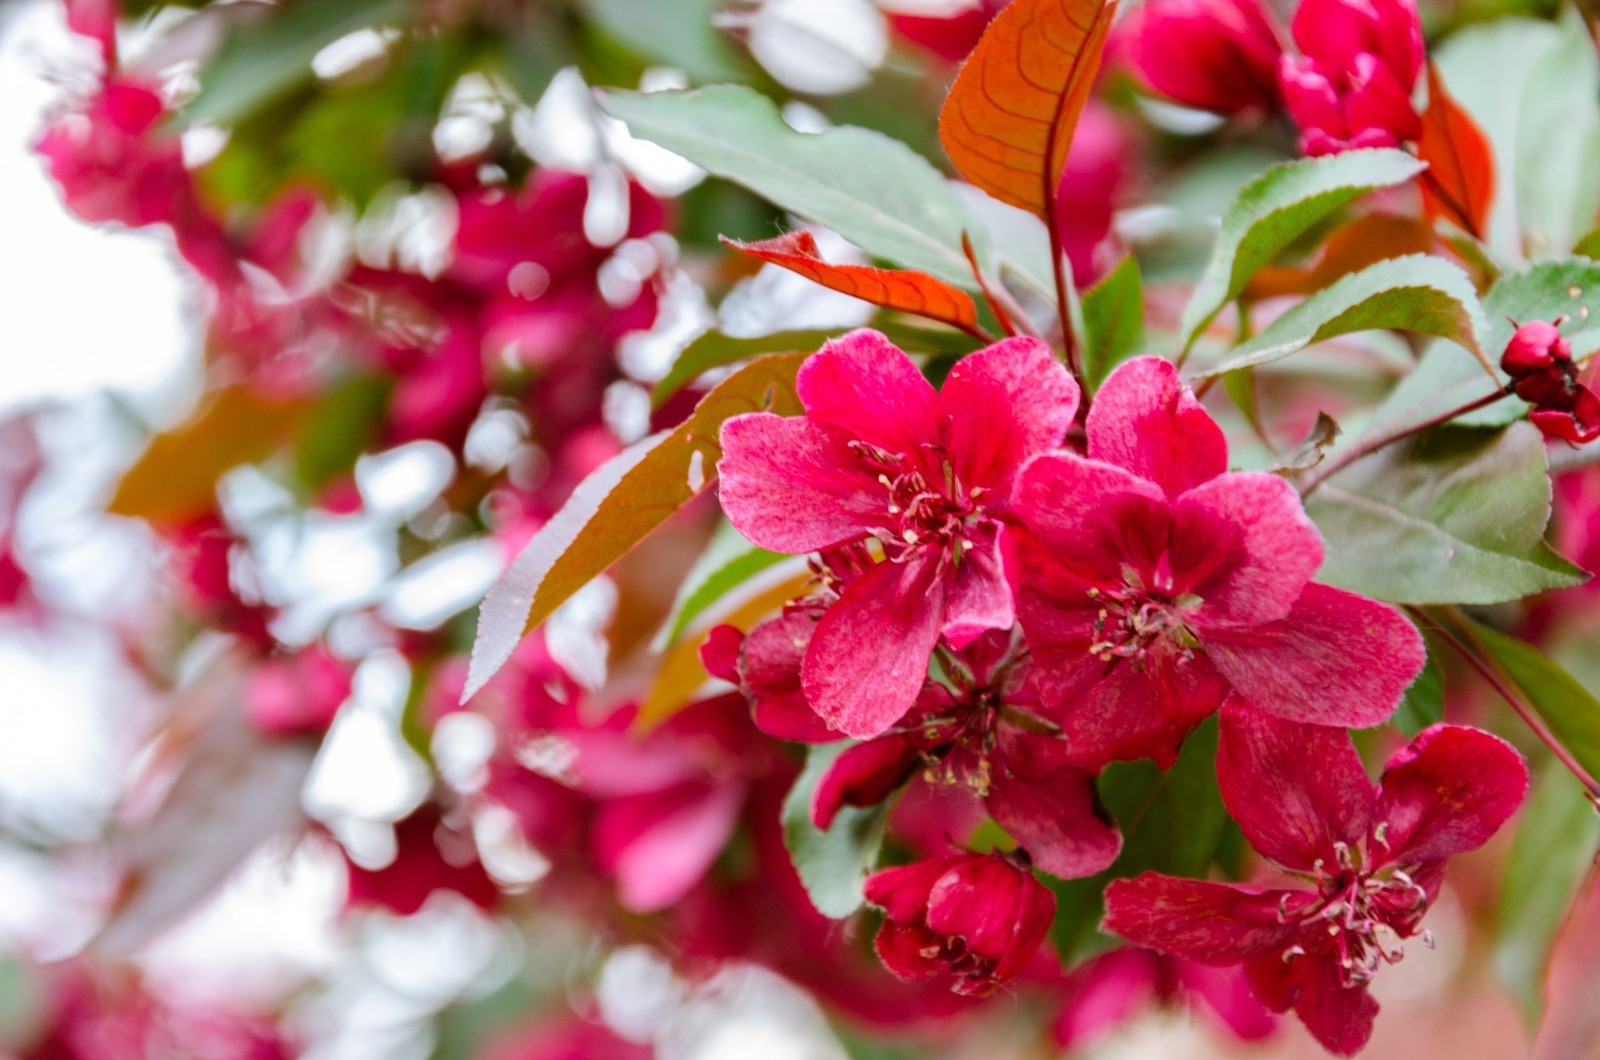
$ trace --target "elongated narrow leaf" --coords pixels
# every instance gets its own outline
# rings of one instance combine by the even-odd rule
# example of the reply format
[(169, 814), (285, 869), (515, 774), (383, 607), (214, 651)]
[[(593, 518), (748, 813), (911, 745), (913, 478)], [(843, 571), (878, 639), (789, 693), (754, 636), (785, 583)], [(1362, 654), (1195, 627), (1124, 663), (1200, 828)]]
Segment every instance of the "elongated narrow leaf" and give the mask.
[(1187, 347), (1227, 303), (1239, 295), (1253, 276), (1302, 234), (1328, 216), (1374, 189), (1399, 185), (1415, 177), (1425, 166), (1409, 154), (1393, 149), (1370, 149), (1287, 162), (1271, 168), (1244, 187), (1223, 217), (1213, 253), (1185, 309), (1179, 331)]
[[(1279, 360), (1314, 343), (1352, 332), (1387, 329), (1442, 336), (1470, 349), (1478, 348), (1478, 336), (1486, 327), (1475, 290), (1467, 276), (1457, 266), (1438, 257), (1417, 255), (1383, 261), (1347, 276), (1288, 311), (1206, 374), (1218, 375)], [(1491, 385), (1488, 373), (1480, 368), (1485, 390)]]
[[(655, 142), (717, 175), (746, 187), (786, 210), (829, 228), (872, 255), (964, 287), (974, 286), (971, 270), (960, 248), (963, 231), (981, 237), (956, 193), (933, 166), (904, 145), (877, 132), (845, 125), (817, 134), (800, 134), (784, 122), (774, 103), (748, 87), (725, 85), (684, 92), (605, 92), (599, 96), (603, 110), (626, 123), (633, 135)], [(977, 244), (980, 260), (987, 257), (987, 247)]]
[(814, 790), (833, 763), (851, 744), (846, 742), (809, 747), (805, 768), (785, 800), (782, 815), (784, 841), (813, 905), (823, 914), (837, 919), (851, 915), (863, 903), (863, 882), (876, 861), (891, 803), (885, 802), (869, 808), (845, 806), (837, 814), (826, 832), (815, 827), (810, 816)]
[(692, 623), (725, 596), (752, 578), (791, 557), (761, 549), (750, 543), (724, 522), (718, 533), (685, 578), (653, 649), (664, 650), (672, 645)]
[(293, 426), (305, 410), (303, 401), (272, 401), (242, 385), (225, 388), (208, 399), (187, 422), (156, 437), (120, 481), (107, 508), (111, 513), (160, 522), (183, 522), (214, 508), (216, 481), (226, 470), (264, 457), (288, 439)]
[(1116, 366), (1139, 351), (1144, 341), (1144, 313), (1142, 277), (1136, 259), (1130, 256), (1097, 284), (1084, 293), (1082, 300), (1085, 341), (1084, 369), (1090, 387), (1098, 387)]
[(557, 606), (624, 555), (715, 478), (715, 464), (721, 455), (717, 435), (723, 421), (740, 413), (767, 409), (789, 415), (800, 411), (793, 389), (795, 375), (806, 354), (788, 354), (756, 359), (708, 393), (685, 424), (637, 443), (598, 469), (575, 490), (565, 505), (533, 538), (491, 590), (483, 603), (463, 698), (473, 696), (510, 657), (524, 633), (543, 622)]
[(1600, 837), (1600, 819), (1580, 784), (1563, 765), (1552, 759), (1540, 770), (1522, 814), (1506, 865), (1495, 935), (1494, 966), (1498, 979), (1517, 998), (1529, 1027), (1538, 1027), (1544, 1004), (1544, 984), (1552, 945), (1580, 884), (1592, 864)]
[(655, 386), (652, 393), (652, 402), (657, 408), (704, 373), (764, 355), (815, 351), (837, 334), (836, 330), (813, 329), (780, 332), (759, 337), (732, 337), (717, 331), (709, 331), (692, 341), (679, 355), (666, 375)]
[(1398, 604), (1488, 604), (1514, 600), (1545, 590), (1581, 584), (1587, 577), (1543, 543), (1543, 533), (1550, 514), (1551, 495), (1543, 436), (1523, 422), (1498, 431), (1457, 428), (1438, 429), (1397, 444), (1355, 464), (1328, 481), (1308, 499), (1307, 512), (1323, 533), (1327, 557), (1317, 579), (1345, 589)]
[(724, 238), (725, 244), (745, 254), (790, 270), (828, 288), (888, 309), (923, 316), (970, 332), (977, 328), (977, 308), (972, 298), (964, 292), (926, 273), (912, 270), (891, 270), (859, 265), (827, 263), (822, 257), (813, 235), (802, 229), (769, 240), (747, 243)]
[(1430, 217), (1445, 217), (1476, 238), (1485, 238), (1495, 190), (1495, 174), (1492, 147), (1476, 122), (1448, 93), (1436, 66), (1431, 62), (1427, 64), (1429, 105), (1422, 115), (1422, 132), (1418, 142), (1418, 156), (1430, 165), (1421, 182), (1424, 205)]
[(1013, 0), (990, 24), (958, 74), (940, 115), (940, 137), (950, 158), (965, 178), (997, 199), (1051, 220), (1054, 216), (1057, 187), (1077, 123), (1093, 85), (1116, 8), (1116, 0)]
[(1471, 637), (1489, 656), (1498, 669), (1521, 691), (1557, 740), (1592, 777), (1600, 777), (1600, 701), (1571, 674), (1533, 645), (1467, 619)]

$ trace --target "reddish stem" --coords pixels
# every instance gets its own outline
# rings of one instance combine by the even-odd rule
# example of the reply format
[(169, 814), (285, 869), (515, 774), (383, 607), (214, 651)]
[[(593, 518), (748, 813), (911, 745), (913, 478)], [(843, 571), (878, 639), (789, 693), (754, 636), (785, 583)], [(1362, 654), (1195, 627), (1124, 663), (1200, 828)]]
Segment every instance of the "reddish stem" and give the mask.
[(1435, 416), (1421, 423), (1373, 438), (1354, 447), (1325, 462), (1299, 485), (1302, 498), (1307, 497), (1328, 478), (1356, 462), (1396, 442), (1498, 401), (1509, 392), (1505, 387), (1458, 407)]

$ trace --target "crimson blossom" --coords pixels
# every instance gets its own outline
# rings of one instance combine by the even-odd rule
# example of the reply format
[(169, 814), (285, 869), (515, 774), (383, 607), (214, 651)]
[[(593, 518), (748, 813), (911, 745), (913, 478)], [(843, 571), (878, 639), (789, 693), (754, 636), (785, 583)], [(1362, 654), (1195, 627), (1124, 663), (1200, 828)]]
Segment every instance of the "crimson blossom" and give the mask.
[(1112, 760), (1150, 757), (1165, 769), (1186, 733), (1218, 708), (1231, 688), (1258, 708), (1293, 720), (1359, 728), (1384, 722), (1425, 661), (1418, 631), (1394, 607), (1310, 581), (1323, 560), (1323, 544), (1291, 484), (1272, 473), (1227, 471), (1227, 443), (1220, 429), (1166, 361), (1144, 356), (1122, 364), (1103, 385), (1087, 417), (1087, 456), (1064, 453), (1037, 456), (1019, 474), (1012, 506), (1026, 530), (1018, 611), (1035, 664), (1034, 679), (1051, 718), (1060, 724), (1080, 768), (1093, 770)]
[(1393, 147), (1421, 136), (1421, 120), (1410, 99), (1424, 60), (1424, 41), (1414, 0), (1305, 0), (1296, 10), (1291, 33), (1304, 55), (1298, 58), (1285, 56), (1279, 70), (1285, 103), (1301, 130), (1300, 147), (1310, 157), (1369, 147)]
[(1149, 0), (1131, 11), (1116, 28), (1116, 45), (1138, 78), (1152, 90), (1182, 105), (1223, 114), (1274, 111), (1280, 102), (1278, 72), (1283, 50), (1276, 21), (1260, 0)]
[(801, 554), (876, 543), (885, 557), (845, 584), (810, 638), (800, 677), (805, 698), (822, 719), (844, 734), (866, 739), (886, 731), (910, 708), (924, 685), (929, 657), (942, 637), (957, 650), (988, 630), (1010, 628), (1014, 621), (1010, 528), (1003, 523), (1016, 473), (1027, 458), (1059, 447), (1074, 418), (1080, 395), (1076, 384), (1041, 341), (1023, 338), (1006, 339), (961, 360), (936, 392), (908, 357), (879, 332), (863, 328), (826, 345), (800, 369), (796, 387), (806, 416), (791, 418), (757, 412), (733, 417), (722, 427), (721, 496), (723, 510), (739, 532), (764, 549)]
[(1502, 740), (1479, 730), (1453, 725), (1432, 725), (1390, 758), (1375, 789), (1347, 732), (1275, 718), (1234, 698), (1222, 711), (1217, 773), (1223, 801), (1254, 849), (1307, 885), (1296, 887), (1245, 886), (1146, 874), (1107, 887), (1105, 928), (1135, 943), (1215, 966), (1242, 965), (1257, 996), (1276, 1012), (1294, 1010), (1317, 1040), (1334, 1053), (1351, 1056), (1366, 1044), (1378, 1007), (1367, 987), (1379, 967), (1403, 957), (1402, 940), (1417, 936), (1432, 944), (1419, 922), (1439, 893), (1446, 857), (1482, 846), (1515, 811), (1525, 795), (1529, 775), (1519, 754)]
[(1555, 322), (1533, 321), (1518, 327), (1501, 358), (1501, 367), (1511, 378), (1514, 392), (1533, 407), (1527, 418), (1546, 436), (1574, 444), (1591, 442), (1600, 436), (1600, 398), (1580, 381), (1569, 343), (1558, 331), (1563, 319)]

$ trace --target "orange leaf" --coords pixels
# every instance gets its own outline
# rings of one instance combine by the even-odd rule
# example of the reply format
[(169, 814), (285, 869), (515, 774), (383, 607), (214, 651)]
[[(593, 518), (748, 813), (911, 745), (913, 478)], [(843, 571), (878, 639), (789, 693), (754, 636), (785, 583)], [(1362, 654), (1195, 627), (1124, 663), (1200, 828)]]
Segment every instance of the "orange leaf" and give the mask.
[(241, 385), (221, 389), (186, 422), (153, 438), (141, 458), (124, 474), (107, 508), (111, 513), (162, 522), (183, 522), (214, 507), (216, 480), (229, 469), (264, 457), (287, 439), (291, 427), (305, 406), (300, 400), (271, 401)]
[(1436, 68), (1430, 61), (1428, 65), (1428, 106), (1422, 117), (1423, 130), (1418, 142), (1418, 156), (1430, 164), (1420, 180), (1424, 206), (1429, 218), (1445, 217), (1476, 238), (1484, 238), (1495, 190), (1495, 174), (1491, 146), (1482, 130), (1470, 116), (1446, 91)]
[(940, 115), (940, 136), (948, 155), (965, 178), (1000, 200), (1053, 221), (1056, 191), (1077, 122), (1092, 88), (1116, 7), (1116, 0), (1013, 0), (992, 22), (958, 74)]
[(976, 306), (972, 298), (958, 289), (924, 272), (908, 270), (889, 270), (869, 266), (830, 264), (822, 259), (814, 237), (809, 231), (797, 230), (768, 240), (752, 243), (723, 238), (722, 242), (742, 253), (791, 270), (823, 286), (885, 308), (914, 314), (952, 325), (966, 332), (981, 335), (977, 325)]
[(489, 592), (481, 607), (464, 699), (475, 694), (511, 656), (524, 633), (541, 624), (556, 607), (623, 556), (716, 478), (716, 463), (722, 455), (718, 436), (723, 421), (742, 412), (765, 411), (794, 416), (802, 410), (794, 389), (796, 375), (808, 352), (758, 357), (713, 388), (684, 423), (634, 444), (598, 468), (575, 489), (560, 511), (539, 530)]
[(1344, 276), (1390, 258), (1431, 252), (1436, 241), (1431, 225), (1418, 218), (1383, 214), (1369, 214), (1340, 227), (1331, 234), (1315, 263), (1305, 266), (1278, 266), (1261, 269), (1249, 282), (1242, 296), (1248, 302), (1289, 295), (1309, 295), (1321, 290)]

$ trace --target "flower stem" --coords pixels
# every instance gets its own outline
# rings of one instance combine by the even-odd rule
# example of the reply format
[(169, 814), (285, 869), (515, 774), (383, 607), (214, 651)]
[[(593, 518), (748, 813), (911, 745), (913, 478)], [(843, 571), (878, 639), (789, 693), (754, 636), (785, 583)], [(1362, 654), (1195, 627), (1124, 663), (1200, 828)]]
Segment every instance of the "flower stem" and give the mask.
[[(1454, 607), (1425, 610), (1408, 606), (1407, 611), (1448, 644), (1507, 702), (1529, 728), (1584, 787), (1591, 801), (1600, 807), (1600, 784), (1558, 740), (1514, 687), (1514, 681), (1506, 679)], [(1435, 615), (1436, 610), (1449, 617), (1456, 631), (1449, 628)]]
[(1508, 388), (1501, 388), (1463, 405), (1432, 417), (1421, 423), (1399, 429), (1362, 442), (1320, 465), (1299, 486), (1302, 497), (1308, 496), (1328, 478), (1356, 462), (1398, 441), (1448, 422), (1453, 419), (1498, 401), (1508, 393)]

